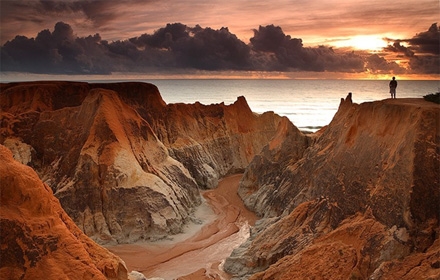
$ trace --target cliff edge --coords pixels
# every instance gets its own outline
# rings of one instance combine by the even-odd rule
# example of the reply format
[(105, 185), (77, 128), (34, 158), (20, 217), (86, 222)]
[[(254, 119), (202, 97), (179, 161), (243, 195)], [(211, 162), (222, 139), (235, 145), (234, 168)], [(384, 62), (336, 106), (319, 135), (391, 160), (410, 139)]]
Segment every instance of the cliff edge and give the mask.
[(53, 195), (51, 189), (39, 179), (38, 175), (30, 168), (14, 160), (10, 151), (0, 144), (0, 198), (1, 202), (0, 213), (0, 237), (1, 241), (0, 258), (0, 279), (122, 279), (127, 279), (127, 270), (123, 261), (118, 257), (98, 245), (85, 235), (74, 223), (64, 211), (58, 201)]
[(319, 132), (309, 146), (300, 141), (293, 128), (286, 125), (284, 131), (291, 131), (290, 136), (274, 138), (250, 164), (240, 184), (239, 192), (247, 206), (264, 216), (252, 231), (250, 239), (234, 251), (225, 264), (225, 269), (239, 279), (296, 279), (306, 276), (327, 279), (438, 279), (440, 275), (440, 242), (439, 238), (440, 190), (440, 106), (420, 99), (398, 99), (354, 104), (349, 96), (342, 100), (338, 111), (329, 126)]

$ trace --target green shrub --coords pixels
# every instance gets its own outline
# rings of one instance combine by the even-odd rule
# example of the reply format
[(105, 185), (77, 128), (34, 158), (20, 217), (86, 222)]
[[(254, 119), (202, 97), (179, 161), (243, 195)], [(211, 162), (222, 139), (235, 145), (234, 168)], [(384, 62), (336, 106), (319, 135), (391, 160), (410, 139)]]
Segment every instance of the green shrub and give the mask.
[(423, 98), (427, 101), (433, 102), (439, 104), (440, 104), (440, 92), (435, 92), (437, 93), (432, 93), (424, 96)]

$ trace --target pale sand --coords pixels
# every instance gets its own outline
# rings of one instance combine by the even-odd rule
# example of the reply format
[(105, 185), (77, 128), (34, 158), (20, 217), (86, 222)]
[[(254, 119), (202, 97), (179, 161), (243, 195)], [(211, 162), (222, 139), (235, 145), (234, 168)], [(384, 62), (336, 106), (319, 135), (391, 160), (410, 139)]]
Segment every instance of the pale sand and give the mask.
[(243, 174), (237, 174), (226, 178), (220, 181), (217, 189), (205, 191), (202, 193), (216, 215), (214, 220), (200, 228), (195, 234), (188, 238), (178, 242), (172, 241), (168, 242), (164, 241), (113, 246), (107, 248), (122, 258), (125, 262), (129, 271), (135, 270), (144, 274), (147, 278), (160, 277), (166, 279), (189, 279), (193, 280), (204, 279), (226, 279), (230, 278), (219, 266), (235, 247), (239, 246), (249, 236), (249, 225), (254, 225), (258, 217), (246, 208), (237, 193), (238, 185)]

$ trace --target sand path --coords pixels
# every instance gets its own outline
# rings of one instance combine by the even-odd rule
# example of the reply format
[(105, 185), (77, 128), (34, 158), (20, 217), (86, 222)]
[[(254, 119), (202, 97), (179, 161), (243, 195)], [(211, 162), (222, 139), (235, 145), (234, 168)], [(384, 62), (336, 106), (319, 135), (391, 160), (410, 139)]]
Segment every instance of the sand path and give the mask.
[(113, 246), (107, 248), (122, 258), (130, 271), (134, 270), (142, 273), (148, 278), (159, 277), (165, 279), (213, 279), (207, 277), (215, 277), (214, 279), (229, 279), (229, 275), (221, 270), (221, 264), (224, 259), (229, 256), (233, 249), (245, 241), (249, 234), (249, 225), (254, 225), (257, 218), (255, 214), (246, 208), (237, 193), (238, 185), (243, 174), (237, 174), (226, 178), (220, 181), (216, 189), (201, 192), (203, 196), (211, 207), (214, 214), (210, 222), (204, 225), (193, 235), (183, 240), (142, 243)]

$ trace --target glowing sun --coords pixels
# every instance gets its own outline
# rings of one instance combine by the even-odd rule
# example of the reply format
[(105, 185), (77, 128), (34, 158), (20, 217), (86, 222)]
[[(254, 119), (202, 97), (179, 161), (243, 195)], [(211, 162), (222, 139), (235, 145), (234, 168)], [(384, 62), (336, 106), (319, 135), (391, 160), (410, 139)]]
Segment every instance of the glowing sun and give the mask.
[(387, 42), (380, 37), (376, 35), (359, 35), (347, 39), (338, 41), (339, 42), (334, 42), (335, 47), (351, 47), (355, 49), (362, 50), (366, 50), (377, 51), (387, 46)]

